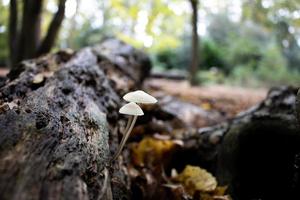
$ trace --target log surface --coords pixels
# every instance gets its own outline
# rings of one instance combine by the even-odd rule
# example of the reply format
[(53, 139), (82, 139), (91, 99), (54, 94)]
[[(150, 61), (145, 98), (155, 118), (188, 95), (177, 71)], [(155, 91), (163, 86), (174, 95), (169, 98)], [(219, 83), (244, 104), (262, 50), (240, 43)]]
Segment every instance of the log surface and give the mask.
[[(119, 119), (117, 112), (121, 102), (120, 95), (127, 91), (136, 87), (149, 72), (151, 66), (149, 60), (144, 54), (117, 40), (109, 40), (97, 46), (86, 48), (77, 52), (63, 51), (36, 59), (22, 62), (17, 71), (12, 71), (0, 89), (0, 199), (4, 200), (19, 199), (95, 199), (99, 198), (103, 183), (103, 170), (106, 166), (111, 156), (110, 149), (117, 146), (118, 140), (111, 139), (110, 131)], [(129, 193), (123, 171), (119, 171), (118, 176), (114, 177), (114, 181), (109, 180), (115, 199), (128, 198)], [(102, 53), (104, 44), (106, 50), (113, 46), (109, 52)], [(130, 73), (133, 69), (139, 69), (137, 74)], [(112, 61), (117, 60), (122, 60), (121, 64)], [(126, 66), (128, 70), (124, 69), (122, 62)]]

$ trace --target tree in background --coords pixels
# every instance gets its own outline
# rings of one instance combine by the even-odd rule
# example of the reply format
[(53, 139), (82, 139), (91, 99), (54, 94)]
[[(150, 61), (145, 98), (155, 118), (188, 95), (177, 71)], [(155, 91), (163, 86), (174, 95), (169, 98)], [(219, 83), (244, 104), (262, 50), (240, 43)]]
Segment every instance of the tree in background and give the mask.
[(192, 45), (192, 49), (191, 53), (192, 53), (191, 57), (190, 74), (190, 81), (191, 85), (193, 85), (197, 84), (196, 76), (198, 68), (199, 60), (199, 56), (198, 51), (199, 53), (198, 46), (199, 38), (197, 28), (198, 30), (197, 22), (198, 24), (198, 0), (190, 0), (190, 2), (192, 10), (192, 18), (191, 22), (192, 26), (192, 42), (191, 47)]
[(269, 31), (272, 30), (275, 36), (282, 53), (286, 58), (288, 62), (288, 67), (292, 69), (300, 70), (299, 64), (300, 60), (300, 48), (298, 43), (297, 45), (297, 37), (299, 37), (300, 15), (299, 11), (300, 7), (300, 0), (278, 1), (273, 0), (267, 1), (260, 0), (254, 1), (248, 0), (244, 0), (242, 6), (243, 6), (242, 13), (242, 18), (243, 22), (248, 21), (252, 21), (256, 24), (265, 27), (265, 29)]
[(8, 20), (8, 9), (3, 5), (1, 0), (0, 1), (0, 36), (0, 66), (5, 66), (5, 60), (6, 60), (8, 56), (7, 39), (7, 35), (8, 35), (6, 30), (6, 23)]
[[(10, 0), (9, 32), (10, 63), (11, 67), (16, 67), (16, 64), (24, 59), (32, 58), (49, 52), (53, 46), (61, 25), (64, 18), (65, 12), (65, 6), (66, 0), (59, 0), (57, 12), (55, 13), (46, 33), (45, 37), (41, 40), (41, 33), (42, 11), (44, 0), (23, 0), (21, 4), (22, 4), (22, 12), (20, 15), (21, 9), (20, 1), (14, 0)], [(18, 17), (23, 16), (20, 18)]]

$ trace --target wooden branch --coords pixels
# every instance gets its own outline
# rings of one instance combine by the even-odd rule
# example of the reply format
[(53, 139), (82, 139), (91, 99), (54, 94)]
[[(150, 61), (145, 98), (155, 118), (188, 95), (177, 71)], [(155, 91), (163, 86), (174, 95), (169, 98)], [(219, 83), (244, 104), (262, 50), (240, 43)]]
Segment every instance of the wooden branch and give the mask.
[(11, 0), (10, 3), (9, 22), (9, 41), (10, 59), (10, 63), (11, 67), (14, 67), (16, 63), (16, 54), (18, 50), (17, 49), (17, 32), (18, 14), (18, 8), (17, 10), (18, 5), (16, 0)]
[(54, 16), (49, 26), (47, 33), (38, 50), (37, 51), (37, 55), (41, 55), (49, 52), (55, 43), (55, 41), (58, 35), (60, 27), (64, 18), (65, 12), (65, 4), (66, 0), (61, 0), (59, 1), (58, 10)]
[(176, 80), (183, 80), (187, 79), (187, 74), (181, 71), (168, 71), (166, 72), (151, 72), (151, 78), (165, 79)]

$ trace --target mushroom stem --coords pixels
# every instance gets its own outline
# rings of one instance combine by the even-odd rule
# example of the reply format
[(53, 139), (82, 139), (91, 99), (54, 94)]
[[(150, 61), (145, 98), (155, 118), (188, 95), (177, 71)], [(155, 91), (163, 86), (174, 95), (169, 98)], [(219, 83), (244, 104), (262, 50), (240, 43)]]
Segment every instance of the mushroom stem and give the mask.
[(122, 151), (123, 148), (132, 130), (134, 126), (138, 116), (133, 116), (132, 120), (129, 126), (129, 128), (125, 134), (124, 134), (120, 144), (117, 151), (112, 159), (112, 161), (116, 160)]
[(123, 133), (124, 136), (125, 134), (128, 130), (132, 122), (133, 118), (133, 116), (129, 116), (129, 118), (127, 122), (126, 127)]

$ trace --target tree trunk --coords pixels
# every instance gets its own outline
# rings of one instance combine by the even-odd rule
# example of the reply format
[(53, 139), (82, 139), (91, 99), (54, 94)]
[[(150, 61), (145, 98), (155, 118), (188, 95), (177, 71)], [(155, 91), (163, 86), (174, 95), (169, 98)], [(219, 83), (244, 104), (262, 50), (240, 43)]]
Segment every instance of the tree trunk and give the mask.
[[(111, 199), (112, 193), (114, 199), (129, 199), (128, 183), (124, 178), (124, 172), (121, 166), (109, 166), (109, 161), (111, 157), (111, 151), (115, 150), (118, 144), (117, 135), (112, 131), (118, 124), (122, 117), (118, 115), (118, 109), (121, 104), (121, 94), (136, 87), (149, 72), (151, 66), (148, 58), (142, 53), (116, 40), (105, 41), (105, 48), (101, 45), (83, 49), (76, 53), (66, 52), (60, 52), (33, 60), (22, 62), (22, 70), (13, 70), (10, 74), (6, 84), (0, 88), (0, 100), (1, 104), (0, 115), (0, 199), (101, 199)], [(127, 69), (122, 68), (116, 63), (112, 63), (117, 59), (122, 58)], [(140, 69), (138, 74), (130, 74), (130, 68)], [(103, 54), (104, 49), (108, 50), (110, 53)], [(124, 54), (119, 54), (121, 49)], [(118, 52), (112, 50), (117, 48)]]
[(22, 24), (19, 43), (19, 50), (17, 63), (18, 62), (22, 60), (34, 57), (38, 44), (39, 46), (41, 19), (41, 14), (42, 10), (43, 0), (24, 0), (23, 11)]
[[(36, 57), (49, 52), (54, 45), (61, 25), (64, 18), (65, 8), (65, 4), (66, 0), (59, 0), (58, 10), (50, 24), (46, 35), (42, 43), (40, 42), (41, 30), (41, 25), (42, 19), (41, 19), (43, 4), (44, 0), (23, 0), (22, 15), (21, 19), (19, 19), (18, 9), (18, 5), (16, 0), (11, 0), (10, 2), (9, 35), (10, 59), (10, 64), (12, 68), (18, 68), (17, 62), (18, 63), (24, 59), (28, 59)], [(20, 26), (18, 29), (18, 25)]]
[(197, 83), (196, 76), (199, 63), (199, 56), (198, 51), (199, 53), (198, 46), (199, 44), (198, 39), (199, 41), (198, 34), (198, 30), (197, 32), (198, 26), (197, 27), (198, 19), (198, 0), (190, 0), (191, 5), (192, 9), (192, 17), (191, 21), (192, 27), (192, 40), (191, 47), (192, 45), (191, 52), (192, 56), (191, 57), (190, 76), (190, 82), (193, 86), (194, 85)]
[(17, 51), (18, 53), (17, 46), (17, 31), (18, 13), (18, 5), (16, 0), (12, 0), (10, 1), (9, 24), (9, 42), (10, 60), (9, 62), (11, 66), (15, 66), (16, 56)]
[(37, 52), (37, 55), (41, 55), (49, 52), (54, 44), (55, 44), (55, 39), (56, 39), (59, 32), (60, 27), (64, 18), (65, 12), (65, 4), (66, 0), (60, 0), (59, 2), (58, 9), (51, 22), (46, 35)]

